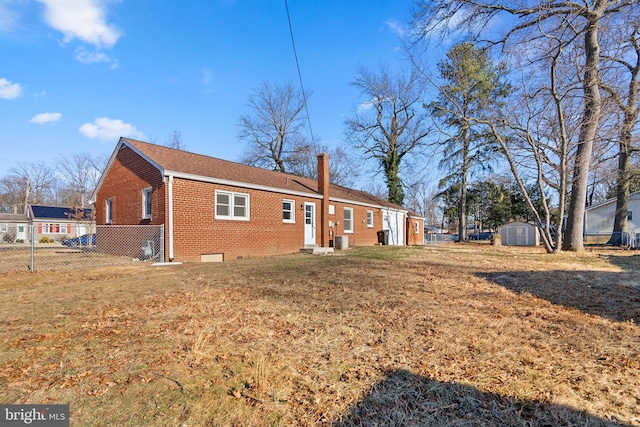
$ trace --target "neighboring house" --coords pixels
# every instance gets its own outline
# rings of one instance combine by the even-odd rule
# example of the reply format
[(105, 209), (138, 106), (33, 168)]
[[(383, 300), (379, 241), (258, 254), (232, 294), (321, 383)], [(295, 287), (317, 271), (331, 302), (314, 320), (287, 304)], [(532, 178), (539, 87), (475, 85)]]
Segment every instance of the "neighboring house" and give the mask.
[(378, 243), (378, 230), (389, 230), (389, 243), (398, 245), (422, 243), (423, 219), (407, 210), (365, 192), (329, 184), (329, 157), (325, 154), (318, 156), (318, 180), (262, 169), (121, 137), (92, 196), (95, 206), (97, 224), (124, 225), (164, 225), (166, 261), (195, 261), (226, 260), (240, 257), (297, 252), (304, 246), (332, 247), (337, 236), (345, 236), (349, 246), (366, 246)]
[(540, 236), (538, 228), (535, 224), (518, 221), (513, 221), (500, 227), (499, 231), (501, 238), (501, 244), (509, 246), (538, 246), (540, 243)]
[[(598, 204), (589, 207), (585, 209), (584, 220), (584, 231), (586, 235), (599, 234), (612, 234), (613, 228), (617, 199), (613, 198)], [(629, 194), (627, 231), (633, 231), (640, 228), (640, 191)]]
[(67, 207), (36, 205), (30, 205), (27, 214), (29, 221), (33, 226), (34, 239), (37, 243), (42, 237), (48, 237), (54, 240), (59, 241), (69, 237), (76, 237), (85, 234), (95, 232), (95, 223), (92, 209), (76, 209)]
[(6, 243), (25, 242), (29, 240), (30, 238), (28, 231), (28, 217), (24, 214), (18, 214), (0, 213), (0, 244)]

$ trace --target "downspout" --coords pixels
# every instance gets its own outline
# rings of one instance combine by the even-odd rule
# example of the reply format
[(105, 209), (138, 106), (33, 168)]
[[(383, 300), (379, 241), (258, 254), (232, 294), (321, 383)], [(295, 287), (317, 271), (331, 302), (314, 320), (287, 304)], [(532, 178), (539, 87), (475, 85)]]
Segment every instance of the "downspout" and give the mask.
[(173, 175), (169, 175), (168, 196), (168, 234), (169, 256), (169, 261), (172, 262), (174, 258), (173, 230)]

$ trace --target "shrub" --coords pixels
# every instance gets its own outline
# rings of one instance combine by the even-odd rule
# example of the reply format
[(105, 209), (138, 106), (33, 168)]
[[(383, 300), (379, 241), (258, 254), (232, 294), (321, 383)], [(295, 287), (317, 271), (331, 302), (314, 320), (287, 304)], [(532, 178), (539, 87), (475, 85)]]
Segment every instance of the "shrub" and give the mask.
[(24, 239), (19, 239), (15, 240), (15, 243), (23, 243), (25, 242)]
[(54, 240), (46, 236), (42, 236), (44, 237), (41, 237), (38, 243), (54, 243)]
[(16, 236), (15, 233), (8, 233), (3, 236), (3, 241), (7, 243), (10, 243), (14, 242)]

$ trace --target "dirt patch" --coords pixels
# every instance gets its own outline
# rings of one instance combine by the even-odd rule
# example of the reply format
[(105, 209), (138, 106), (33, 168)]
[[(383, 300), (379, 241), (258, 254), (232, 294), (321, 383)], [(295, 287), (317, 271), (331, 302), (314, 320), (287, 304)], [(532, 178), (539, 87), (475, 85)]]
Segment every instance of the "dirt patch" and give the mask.
[(636, 288), (627, 285), (637, 274), (640, 262), (633, 252), (548, 255), (536, 249), (497, 248), (486, 245), (451, 245), (420, 248), (377, 247), (351, 250), (341, 257), (300, 255), (242, 260), (221, 264), (188, 264), (177, 267), (130, 266), (82, 272), (26, 273), (0, 277), (0, 403), (71, 403), (71, 425), (241, 425), (572, 425), (640, 425), (640, 334)]

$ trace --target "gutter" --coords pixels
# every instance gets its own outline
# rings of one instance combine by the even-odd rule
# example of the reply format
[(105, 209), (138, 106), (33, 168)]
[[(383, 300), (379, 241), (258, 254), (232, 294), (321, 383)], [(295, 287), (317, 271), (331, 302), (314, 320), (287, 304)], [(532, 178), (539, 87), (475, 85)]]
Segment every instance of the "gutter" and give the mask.
[(168, 234), (169, 256), (169, 261), (172, 262), (174, 258), (174, 247), (173, 224), (173, 175), (169, 175), (168, 190)]

